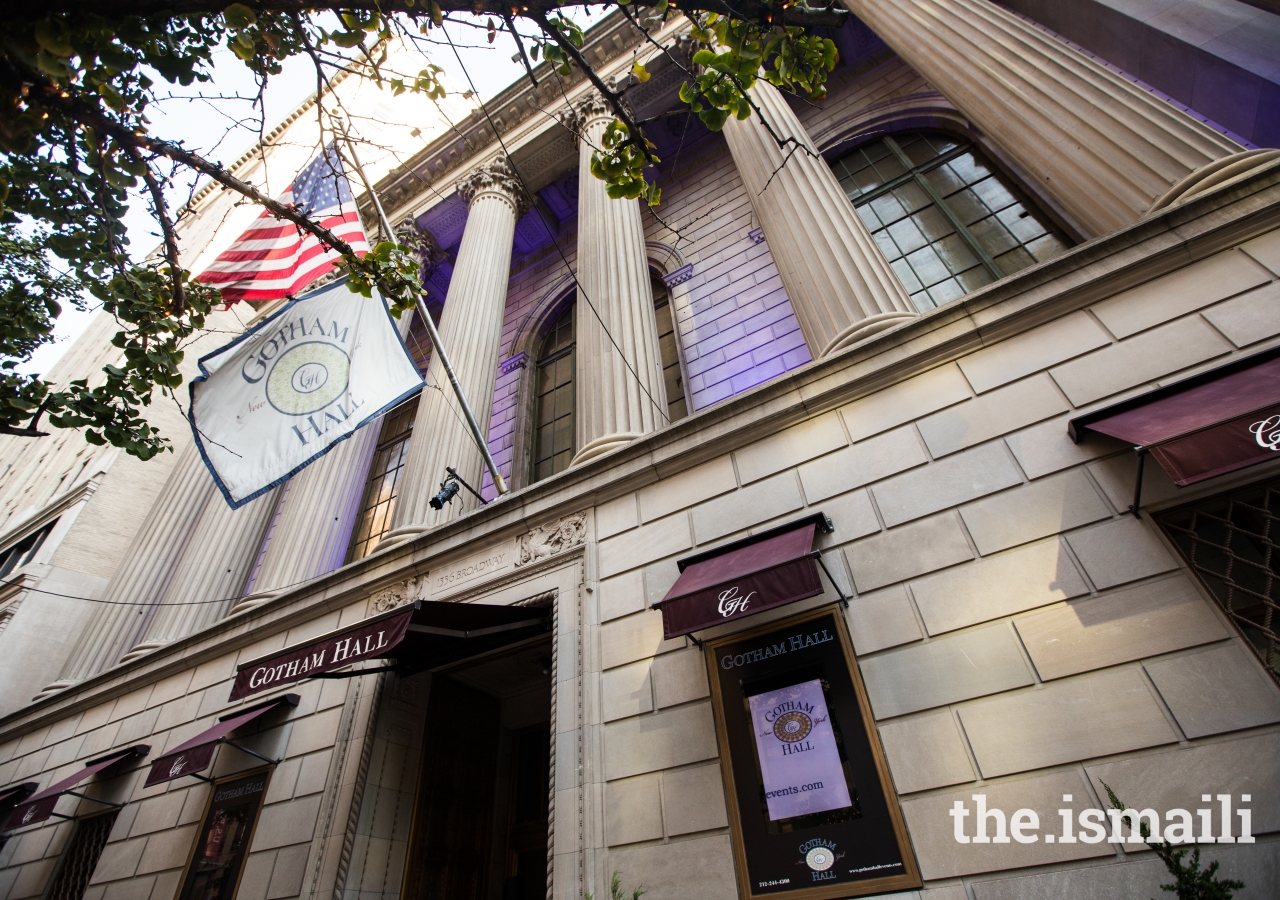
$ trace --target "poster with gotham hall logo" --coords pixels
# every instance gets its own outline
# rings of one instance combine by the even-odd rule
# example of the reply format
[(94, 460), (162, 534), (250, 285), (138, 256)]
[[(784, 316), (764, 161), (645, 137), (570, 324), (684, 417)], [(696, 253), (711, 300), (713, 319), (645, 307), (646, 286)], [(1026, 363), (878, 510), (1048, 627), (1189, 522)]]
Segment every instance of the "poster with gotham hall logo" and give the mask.
[(774, 821), (851, 806), (851, 800), (820, 680), (816, 679), (754, 696), (749, 699), (769, 815)]
[(706, 642), (705, 652), (712, 672), (712, 699), (722, 751), (734, 858), (740, 896), (748, 900), (836, 900), (919, 888), (921, 881), (876, 733), (841, 611), (827, 607)]
[(228, 505), (236, 509), (281, 483), (421, 388), (423, 380), (381, 298), (364, 298), (341, 283), (295, 300), (242, 336), (200, 360), (201, 375), (192, 381), (189, 415), (197, 445)]

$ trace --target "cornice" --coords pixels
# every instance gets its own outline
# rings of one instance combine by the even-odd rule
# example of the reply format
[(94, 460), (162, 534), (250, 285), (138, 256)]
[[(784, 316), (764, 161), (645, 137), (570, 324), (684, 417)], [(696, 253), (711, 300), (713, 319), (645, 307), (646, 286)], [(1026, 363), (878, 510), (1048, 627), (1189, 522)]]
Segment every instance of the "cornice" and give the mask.
[[(507, 139), (545, 110), (567, 106), (566, 98), (579, 94), (587, 79), (576, 66), (569, 77), (560, 77), (551, 65), (545, 62), (533, 67), (538, 83), (536, 88), (524, 76), (486, 103), (489, 115), (478, 109), (418, 152), (403, 165), (391, 171), (374, 186), (387, 209), (401, 215), (406, 205), (434, 186), (441, 195), (448, 195), (442, 186), (449, 185), (501, 136)], [(620, 11), (614, 11), (587, 31), (582, 54), (598, 68), (606, 67), (628, 53), (640, 39), (640, 33)], [(372, 204), (366, 193), (356, 199), (362, 211), (372, 215)], [(558, 127), (555, 119), (547, 116), (546, 128)], [(497, 127), (496, 135), (490, 124), (489, 117)]]
[(90, 478), (79, 482), (66, 492), (55, 497), (37, 513), (0, 535), (0, 548), (6, 547), (51, 522), (77, 503), (88, 499), (100, 487), (100, 479)]
[(630, 492), (946, 363), (1280, 227), (1280, 165), (1279, 161), (1179, 205), (1147, 217), (934, 310), (822, 360), (816, 361), (643, 437), (620, 450), (517, 491), (506, 498), (278, 595), (247, 614), (229, 619), (0, 719), (0, 742), (175, 673), (227, 655), (269, 635), (367, 599), (372, 591), (410, 576), (424, 574), (464, 554), (516, 538), (534, 528)]

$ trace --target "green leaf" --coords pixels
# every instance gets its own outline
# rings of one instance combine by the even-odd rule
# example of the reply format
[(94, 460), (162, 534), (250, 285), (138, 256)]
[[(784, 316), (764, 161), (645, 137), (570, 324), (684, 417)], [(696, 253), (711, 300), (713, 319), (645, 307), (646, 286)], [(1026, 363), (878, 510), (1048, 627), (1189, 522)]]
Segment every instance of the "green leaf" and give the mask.
[(70, 41), (65, 24), (57, 20), (48, 19), (36, 23), (33, 30), (36, 39), (41, 49), (57, 57), (68, 58), (74, 55), (74, 49)]
[(240, 30), (257, 23), (257, 16), (253, 9), (241, 3), (234, 3), (223, 9), (224, 20), (231, 29)]

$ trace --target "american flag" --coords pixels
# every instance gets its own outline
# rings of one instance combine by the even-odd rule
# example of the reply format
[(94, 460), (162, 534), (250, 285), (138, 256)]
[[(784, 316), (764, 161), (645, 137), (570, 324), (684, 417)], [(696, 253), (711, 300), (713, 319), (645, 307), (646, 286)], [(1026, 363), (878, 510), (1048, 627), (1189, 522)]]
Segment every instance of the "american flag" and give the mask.
[[(270, 211), (266, 211), (196, 279), (219, 287), (224, 301), (266, 301), (294, 295), (330, 270), (339, 254), (293, 224), (279, 220)], [(298, 174), (292, 185), (277, 199), (283, 204), (291, 204), (345, 241), (361, 256), (370, 250), (340, 157), (331, 143)]]

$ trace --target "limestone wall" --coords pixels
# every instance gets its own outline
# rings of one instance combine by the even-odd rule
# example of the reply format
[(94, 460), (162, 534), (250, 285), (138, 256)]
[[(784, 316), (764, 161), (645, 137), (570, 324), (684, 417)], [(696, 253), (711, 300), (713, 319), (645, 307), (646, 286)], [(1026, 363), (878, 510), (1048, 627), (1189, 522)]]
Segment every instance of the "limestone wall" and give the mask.
[[(845, 589), (854, 591), (847, 619), (930, 898), (962, 898), (961, 877), (978, 898), (1057, 896), (1055, 885), (1071, 884), (1070, 897), (1113, 896), (1156, 889), (1159, 864), (1128, 860), (1110, 844), (957, 844), (947, 809), (981, 790), (993, 806), (1036, 808), (1042, 822), (1055, 822), (1063, 793), (1074, 795), (1074, 807), (1106, 807), (1103, 778), (1133, 805), (1194, 808), (1201, 792), (1253, 793), (1256, 846), (1215, 848), (1227, 871), (1250, 884), (1241, 897), (1265, 897), (1280, 858), (1280, 817), (1264, 800), (1280, 787), (1272, 760), (1280, 744), (1280, 692), (1149, 518), (1132, 518), (1133, 452), (1118, 442), (1094, 439), (1075, 446), (1065, 431), (1069, 417), (1274, 343), (1280, 331), (1280, 234), (1276, 231), (961, 358), (617, 499), (597, 509), (608, 866), (644, 883), (654, 900), (689, 895), (730, 898), (736, 896), (704, 662), (688, 640), (663, 641), (660, 614), (646, 608), (674, 583), (677, 557), (819, 509), (835, 520), (836, 532), (822, 541)], [(1159, 466), (1147, 466), (1144, 506), (1183, 500)], [(1039, 866), (1105, 866), (1083, 875), (1037, 874), (991, 881), (1000, 870)], [(760, 621), (833, 599), (827, 596), (760, 616)]]

